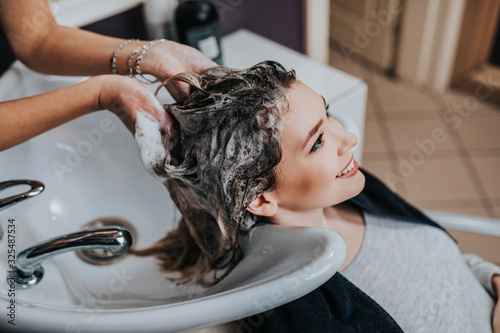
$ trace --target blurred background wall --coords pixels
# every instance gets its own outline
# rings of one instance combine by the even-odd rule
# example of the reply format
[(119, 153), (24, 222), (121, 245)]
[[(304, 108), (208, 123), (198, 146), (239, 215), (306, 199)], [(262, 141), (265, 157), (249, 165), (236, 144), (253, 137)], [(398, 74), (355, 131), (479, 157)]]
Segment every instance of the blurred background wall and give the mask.
[[(303, 49), (303, 32), (304, 26), (303, 21), (302, 0), (215, 0), (214, 2), (218, 8), (221, 22), (221, 34), (225, 35), (241, 28), (247, 29), (302, 53)], [(115, 37), (126, 38), (149, 39), (146, 33), (142, 4), (124, 12), (82, 27), (83, 29)], [(14, 60), (13, 56), (3, 37), (0, 41), (0, 73), (4, 72)]]

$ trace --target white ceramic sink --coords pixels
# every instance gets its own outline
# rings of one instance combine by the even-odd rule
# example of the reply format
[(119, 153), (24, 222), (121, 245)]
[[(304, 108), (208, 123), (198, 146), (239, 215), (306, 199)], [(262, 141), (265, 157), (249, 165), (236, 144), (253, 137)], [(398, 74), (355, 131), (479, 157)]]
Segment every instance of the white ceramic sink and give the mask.
[[(15, 290), (16, 326), (20, 331), (46, 332), (174, 332), (219, 324), (255, 314), (295, 299), (319, 286), (336, 272), (345, 257), (345, 244), (336, 233), (322, 229), (290, 228), (265, 226), (254, 229), (250, 236), (241, 240), (246, 257), (223, 282), (209, 289), (198, 287), (179, 287), (166, 280), (152, 258), (127, 257), (123, 260), (108, 266), (94, 266), (81, 261), (73, 252), (61, 255), (44, 262), (45, 275), (39, 284), (28, 290)], [(0, 222), (5, 233), (10, 217), (16, 221), (16, 253), (38, 242), (67, 233), (77, 231), (87, 222), (101, 217), (115, 217), (124, 219), (135, 227), (137, 234), (134, 245), (140, 248), (149, 245), (164, 235), (167, 230), (173, 227), (176, 219), (174, 208), (164, 187), (145, 171), (139, 161), (135, 141), (118, 119), (109, 112), (103, 111), (73, 121), (9, 150), (0, 153), (0, 180), (29, 179), (41, 181), (46, 185), (45, 191), (37, 196), (0, 212)], [(0, 80), (0, 100), (6, 100), (31, 95), (73, 84), (82, 79), (38, 75), (18, 63)], [(1, 304), (0, 331), (12, 329), (4, 313), (10, 299), (6, 281), (4, 275), (0, 279), (0, 300)], [(5, 234), (0, 241), (0, 272), (7, 272), (7, 238)], [(0, 193), (2, 198), (14, 192)]]

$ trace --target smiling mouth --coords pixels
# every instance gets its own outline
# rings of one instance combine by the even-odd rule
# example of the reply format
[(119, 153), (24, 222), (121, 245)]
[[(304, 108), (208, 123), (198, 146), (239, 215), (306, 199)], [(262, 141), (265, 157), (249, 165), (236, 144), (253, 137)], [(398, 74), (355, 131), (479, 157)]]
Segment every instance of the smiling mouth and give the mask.
[(340, 177), (348, 173), (353, 170), (355, 165), (354, 159), (355, 158), (351, 157), (351, 161), (350, 162), (345, 169), (338, 173), (336, 177)]

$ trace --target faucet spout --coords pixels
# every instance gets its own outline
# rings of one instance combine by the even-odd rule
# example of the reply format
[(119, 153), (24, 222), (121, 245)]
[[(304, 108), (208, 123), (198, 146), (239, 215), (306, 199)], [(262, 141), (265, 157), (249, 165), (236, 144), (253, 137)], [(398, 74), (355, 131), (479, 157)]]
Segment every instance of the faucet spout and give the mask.
[(115, 256), (121, 256), (125, 255), (132, 244), (132, 237), (129, 231), (123, 228), (115, 227), (110, 227), (106, 228), (94, 228), (67, 234), (62, 236), (53, 238), (30, 247), (20, 253), (17, 258), (16, 267), (17, 272), (16, 277), (16, 288), (23, 289), (36, 285), (40, 281), (43, 276), (43, 271), (42, 262), (57, 255), (72, 251), (80, 250), (101, 249)]
[(28, 185), (32, 188), (26, 192), (8, 197), (0, 199), (0, 210), (7, 208), (19, 202), (24, 200), (35, 196), (41, 193), (44, 189), (44, 184), (38, 181), (30, 180), (13, 180), (9, 181), (0, 182), (0, 192), (8, 188), (21, 185)]
[[(44, 184), (38, 181), (30, 180), (12, 180), (8, 181), (0, 182), (0, 192), (8, 188), (21, 185), (28, 185), (32, 188), (26, 192), (5, 198), (0, 198), (0, 211), (9, 207), (21, 201), (28, 199), (37, 195), (41, 193), (45, 188)], [(3, 231), (0, 225), (0, 241), (3, 237)]]

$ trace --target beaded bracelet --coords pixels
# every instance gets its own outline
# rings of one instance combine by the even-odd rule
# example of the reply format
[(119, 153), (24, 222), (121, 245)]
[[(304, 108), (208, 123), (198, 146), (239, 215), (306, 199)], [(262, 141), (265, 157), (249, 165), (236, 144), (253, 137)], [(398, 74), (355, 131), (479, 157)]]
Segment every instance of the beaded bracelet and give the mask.
[(142, 77), (145, 80), (150, 83), (154, 83), (158, 82), (158, 78), (153, 81), (152, 81), (146, 78), (142, 73), (140, 69), (140, 63), (142, 59), (147, 52), (148, 50), (157, 45), (166, 41), (166, 39), (158, 39), (152, 41), (148, 44), (143, 46), (143, 50), (142, 51), (139, 55), (136, 60), (135, 67), (136, 73)]
[(134, 42), (138, 41), (138, 39), (128, 39), (128, 40), (120, 44), (115, 50), (112, 55), (111, 60), (111, 70), (113, 74), (118, 74), (118, 72), (116, 68), (116, 57), (118, 53), (122, 48), (131, 43)]
[(143, 49), (147, 46), (146, 45), (142, 45), (134, 50), (129, 57), (127, 63), (130, 77), (134, 77), (133, 71), (133, 67), (132, 65), (134, 57)]

